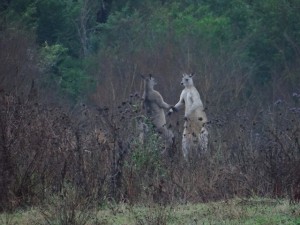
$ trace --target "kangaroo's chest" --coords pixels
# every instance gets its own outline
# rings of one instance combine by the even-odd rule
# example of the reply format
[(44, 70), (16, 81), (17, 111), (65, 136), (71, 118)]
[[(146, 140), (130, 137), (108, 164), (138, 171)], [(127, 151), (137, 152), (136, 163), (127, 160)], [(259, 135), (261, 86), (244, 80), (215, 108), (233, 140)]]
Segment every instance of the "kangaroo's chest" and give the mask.
[(161, 109), (162, 110), (156, 102), (151, 99), (147, 98), (146, 98), (144, 102), (148, 115), (154, 115), (158, 113), (160, 113)]
[(184, 98), (185, 106), (188, 107), (192, 105), (194, 101), (194, 98), (193, 93), (188, 91), (188, 92), (185, 93)]

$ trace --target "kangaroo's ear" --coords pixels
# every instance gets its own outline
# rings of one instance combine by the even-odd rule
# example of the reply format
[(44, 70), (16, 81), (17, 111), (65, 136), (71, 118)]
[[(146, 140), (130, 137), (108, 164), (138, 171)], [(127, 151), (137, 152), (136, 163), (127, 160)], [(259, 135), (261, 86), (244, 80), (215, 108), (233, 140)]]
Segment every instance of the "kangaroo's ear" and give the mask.
[(189, 76), (192, 77), (196, 74), (192, 72)]
[(152, 74), (150, 74), (148, 75), (150, 79), (152, 78)]

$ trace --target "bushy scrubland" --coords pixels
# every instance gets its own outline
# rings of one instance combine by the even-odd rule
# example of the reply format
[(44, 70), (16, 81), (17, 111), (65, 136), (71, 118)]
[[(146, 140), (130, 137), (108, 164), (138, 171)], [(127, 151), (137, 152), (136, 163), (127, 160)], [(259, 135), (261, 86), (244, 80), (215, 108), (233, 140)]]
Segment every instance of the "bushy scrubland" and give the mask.
[[(62, 220), (74, 219), (85, 222), (85, 212), (100, 205), (124, 202), (130, 204), (153, 204), (195, 203), (254, 196), (287, 198), (293, 203), (300, 200), (300, 125), (299, 26), (298, 1), (231, 1), (229, 5), (212, 4), (207, 1), (172, 3), (157, 1), (152, 4), (146, 0), (144, 6), (129, 0), (127, 6), (113, 2), (106, 21), (94, 20), (96, 6), (90, 9), (88, 2), (97, 4), (91, 1), (78, 1), (81, 5), (65, 5), (67, 1), (60, 3), (53, 1), (39, 1), (39, 5), (24, 3), (23, 8), (13, 4), (1, 5), (0, 46), (0, 211), (12, 211), (20, 207), (45, 205), (43, 215), (46, 221), (52, 221), (57, 212), (47, 211), (46, 205), (61, 204)], [(142, 81), (138, 75), (152, 73), (158, 80), (157, 88), (169, 104), (175, 104), (179, 97), (181, 72), (193, 72), (197, 74), (194, 82), (201, 95), (209, 121), (209, 151), (187, 164), (183, 159), (181, 151), (181, 135), (183, 128), (183, 115), (179, 113), (167, 118), (169, 127), (176, 134), (175, 145), (170, 149), (165, 150), (162, 140), (153, 130), (141, 107)], [(149, 127), (144, 143), (140, 142), (137, 124), (142, 119)], [(61, 16), (64, 23), (57, 22), (57, 29), (47, 26), (51, 12)], [(48, 14), (39, 14), (41, 9), (49, 9)], [(70, 220), (68, 224), (76, 224)]]

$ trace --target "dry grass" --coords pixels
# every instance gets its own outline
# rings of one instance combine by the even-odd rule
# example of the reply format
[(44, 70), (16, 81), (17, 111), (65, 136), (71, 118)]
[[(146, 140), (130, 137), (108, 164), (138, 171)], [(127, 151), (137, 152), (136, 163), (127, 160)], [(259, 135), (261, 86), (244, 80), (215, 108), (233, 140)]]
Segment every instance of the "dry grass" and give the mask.
[[(276, 224), (284, 224), (295, 225), (300, 223), (300, 204), (291, 204), (286, 200), (262, 199), (259, 198), (245, 199), (236, 198), (231, 200), (198, 204), (174, 205), (165, 206), (153, 205), (136, 205), (132, 206), (124, 204), (112, 205), (108, 205), (101, 209), (97, 210), (92, 210), (86, 222), (87, 225), (138, 225), (142, 224), (161, 225), (168, 224), (172, 225), (191, 224), (228, 224), (232, 225), (237, 224), (257, 224), (261, 225)], [(0, 214), (0, 224), (7, 225), (11, 225), (48, 224), (65, 224), (60, 221), (45, 221), (40, 209), (30, 209), (23, 211), (19, 211), (12, 214)]]

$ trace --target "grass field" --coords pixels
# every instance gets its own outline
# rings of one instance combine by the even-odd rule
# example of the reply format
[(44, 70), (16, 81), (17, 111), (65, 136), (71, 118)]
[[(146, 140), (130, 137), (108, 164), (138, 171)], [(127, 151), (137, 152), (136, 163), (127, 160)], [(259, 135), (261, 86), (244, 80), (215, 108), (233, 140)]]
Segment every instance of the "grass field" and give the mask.
[(20, 211), (9, 214), (0, 214), (0, 225), (17, 225), (19, 224), (28, 225), (36, 224), (45, 225), (99, 225), (162, 225), (166, 224), (175, 225), (194, 225), (198, 224), (205, 225), (223, 224), (236, 225), (240, 224), (257, 225), (270, 225), (285, 224), (293, 225), (300, 224), (300, 204), (291, 204), (286, 200), (260, 199), (261, 198), (243, 199), (237, 199), (199, 204), (191, 204), (166, 206), (150, 205), (145, 206), (141, 205), (137, 205), (131, 206), (126, 204), (108, 205), (99, 209), (95, 210), (95, 207), (90, 208), (83, 211), (71, 210), (67, 208), (57, 208), (57, 206), (48, 206), (45, 208), (34, 208)]

